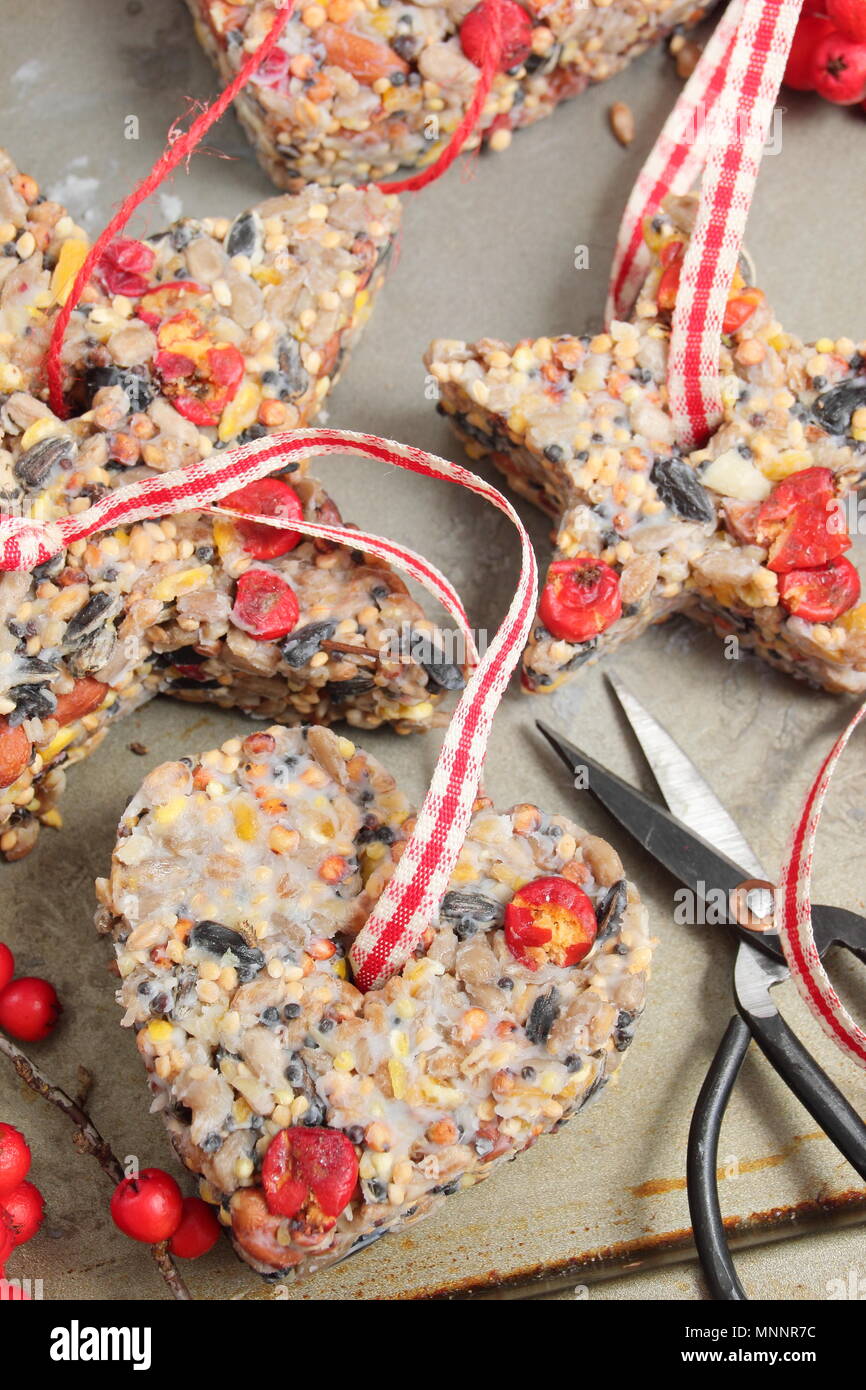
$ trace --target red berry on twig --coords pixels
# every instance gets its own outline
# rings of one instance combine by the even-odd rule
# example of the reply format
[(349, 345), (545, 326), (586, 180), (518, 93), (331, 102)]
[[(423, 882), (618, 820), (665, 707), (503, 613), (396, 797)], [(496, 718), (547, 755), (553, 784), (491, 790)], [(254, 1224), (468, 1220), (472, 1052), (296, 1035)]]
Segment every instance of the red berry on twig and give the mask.
[(866, 43), (861, 43), (837, 33), (831, 33), (819, 42), (814, 52), (815, 90), (826, 99), (836, 104), (848, 105), (858, 103), (866, 94)]
[(32, 1182), (25, 1181), (2, 1199), (2, 1210), (11, 1226), (14, 1246), (23, 1244), (31, 1239), (38, 1231), (42, 1222), (44, 1210), (44, 1200), (39, 1190)]
[(0, 993), (0, 1028), (17, 1038), (26, 1041), (39, 1041), (49, 1036), (55, 1027), (62, 1011), (62, 1007), (54, 987), (47, 981), (38, 977), (21, 977), (8, 984)]
[(183, 1198), (183, 1209), (180, 1223), (170, 1240), (169, 1249), (173, 1256), (190, 1259), (197, 1258), (207, 1253), (220, 1238), (220, 1225), (213, 1208), (200, 1198), (193, 1196)]
[(30, 1168), (31, 1158), (30, 1150), (21, 1132), (7, 1123), (0, 1123), (0, 1200), (19, 1186), (25, 1178)]
[(182, 1218), (183, 1202), (180, 1190), (174, 1178), (159, 1168), (145, 1168), (135, 1177), (126, 1178), (118, 1184), (111, 1198), (110, 1209), (113, 1222), (123, 1233), (135, 1240), (151, 1244), (170, 1239), (178, 1229)]

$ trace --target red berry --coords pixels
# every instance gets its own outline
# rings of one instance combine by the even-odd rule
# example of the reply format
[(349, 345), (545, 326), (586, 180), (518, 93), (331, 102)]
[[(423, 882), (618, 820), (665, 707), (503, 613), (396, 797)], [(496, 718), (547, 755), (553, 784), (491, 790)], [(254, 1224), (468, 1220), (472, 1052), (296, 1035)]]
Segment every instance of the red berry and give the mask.
[(243, 573), (238, 580), (235, 601), (231, 615), (234, 624), (258, 640), (273, 641), (288, 634), (296, 626), (300, 611), (297, 598), (291, 587), (275, 571), (253, 568)]
[(825, 17), (804, 12), (799, 20), (785, 70), (784, 84), (791, 89), (803, 91), (810, 91), (814, 89), (816, 72), (814, 61), (815, 48), (820, 41), (834, 32), (832, 24)]
[(26, 1041), (38, 1041), (47, 1038), (55, 1027), (62, 1011), (62, 1007), (54, 987), (47, 981), (38, 977), (21, 977), (8, 984), (0, 993), (0, 1027), (14, 1037)]
[(278, 1132), (269, 1146), (262, 1168), (262, 1182), (269, 1211), (277, 1215), (295, 1218), (296, 1224), (303, 1223), (308, 1231), (324, 1231), (330, 1229), (351, 1198), (358, 1178), (359, 1165), (354, 1146), (342, 1131), (319, 1127), (295, 1127)]
[(138, 240), (122, 238), (112, 242), (100, 258), (97, 275), (106, 291), (112, 295), (120, 295), (130, 298), (137, 298), (144, 294), (149, 287), (148, 273), (152, 268), (155, 258), (155, 250)]
[(145, 1168), (135, 1177), (126, 1178), (118, 1184), (111, 1198), (110, 1209), (113, 1222), (123, 1233), (135, 1240), (151, 1244), (170, 1239), (179, 1227), (183, 1212), (182, 1194), (174, 1178), (159, 1168)]
[(7, 985), (12, 978), (14, 973), (14, 958), (12, 953), (8, 946), (4, 943), (0, 941), (0, 992)]
[(846, 557), (840, 557), (819, 568), (805, 568), (784, 573), (779, 578), (779, 591), (780, 603), (788, 613), (814, 623), (831, 623), (856, 604), (860, 596), (860, 581), (856, 569)]
[(859, 102), (866, 94), (866, 43), (860, 43), (837, 33), (831, 33), (820, 41), (814, 51), (814, 86), (816, 91), (826, 99), (837, 104), (847, 105)]
[(834, 494), (832, 470), (812, 466), (793, 475), (778, 484), (757, 511), (754, 528), (755, 540), (768, 547), (767, 567), (778, 574), (801, 569), (816, 569), (841, 555), (851, 544), (844, 515)]
[(15, 1234), (11, 1219), (0, 1207), (0, 1275), (2, 1275), (5, 1262), (12, 1253), (16, 1245)]
[(542, 963), (565, 967), (572, 966), (584, 958), (594, 943), (597, 933), (597, 921), (594, 907), (586, 892), (566, 878), (550, 876), (537, 879), (527, 884), (515, 894), (505, 909), (505, 939), (511, 953), (522, 964), (534, 972)]
[(25, 1181), (2, 1199), (2, 1209), (11, 1224), (14, 1244), (18, 1246), (30, 1240), (38, 1231), (42, 1223), (44, 1208), (44, 1200), (38, 1188), (31, 1182)]
[(30, 1168), (31, 1158), (30, 1150), (21, 1132), (7, 1123), (0, 1123), (0, 1199), (15, 1190), (24, 1180)]
[(214, 1245), (220, 1237), (220, 1225), (213, 1208), (201, 1199), (194, 1197), (183, 1197), (183, 1209), (180, 1224), (171, 1238), (169, 1245), (170, 1253), (176, 1257), (193, 1259), (205, 1255)]
[[(499, 71), (507, 71), (523, 64), (531, 52), (532, 36), (532, 22), (526, 11), (514, 0), (497, 0), (500, 16), (500, 41), (497, 67)], [(466, 57), (477, 67), (482, 67), (487, 45), (490, 40), (494, 13), (494, 0), (482, 0), (466, 16), (459, 28), (460, 43)]]
[(829, 18), (845, 36), (859, 42), (866, 42), (866, 0), (825, 0), (824, 7)]
[[(278, 478), (266, 477), (250, 484), (226, 496), (221, 504), (233, 510), (241, 510), (289, 520), (303, 519), (303, 506), (297, 492), (290, 486)], [(244, 539), (244, 550), (259, 560), (273, 559), (291, 551), (300, 541), (300, 533), (294, 530), (273, 528), (258, 522), (239, 518), (235, 524)]]
[(581, 643), (598, 635), (619, 618), (622, 610), (619, 576), (609, 565), (593, 556), (582, 556), (572, 559), (556, 561), (550, 566), (539, 606), (539, 618), (555, 638), (575, 643)]

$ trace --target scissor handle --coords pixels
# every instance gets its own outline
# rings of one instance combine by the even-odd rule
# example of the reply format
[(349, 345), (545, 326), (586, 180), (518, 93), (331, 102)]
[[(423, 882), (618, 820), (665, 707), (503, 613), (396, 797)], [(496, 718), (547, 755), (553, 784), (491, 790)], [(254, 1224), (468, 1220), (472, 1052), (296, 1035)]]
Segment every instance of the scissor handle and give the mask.
[(746, 1026), (774, 1068), (817, 1123), (860, 1176), (866, 1181), (866, 1125), (847, 1100), (799, 1040), (777, 1011), (763, 1017), (747, 1011), (742, 1010)]
[(739, 1015), (733, 1015), (709, 1068), (694, 1109), (689, 1131), (687, 1155), (687, 1193), (695, 1241), (702, 1267), (713, 1299), (725, 1301), (744, 1301), (747, 1296), (738, 1278), (727, 1243), (719, 1201), (717, 1175), (720, 1130), (729, 1099), (750, 1043), (751, 1035), (749, 1027)]

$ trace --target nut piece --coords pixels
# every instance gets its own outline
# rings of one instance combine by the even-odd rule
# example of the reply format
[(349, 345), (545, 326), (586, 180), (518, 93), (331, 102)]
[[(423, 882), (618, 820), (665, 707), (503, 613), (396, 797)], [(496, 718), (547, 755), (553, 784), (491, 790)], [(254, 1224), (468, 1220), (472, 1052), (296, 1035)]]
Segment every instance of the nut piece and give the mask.
[(622, 146), (627, 146), (633, 141), (635, 134), (635, 124), (633, 112), (625, 102), (615, 102), (610, 109), (609, 116), (611, 128), (616, 138)]
[(675, 53), (675, 60), (677, 76), (684, 81), (691, 76), (702, 54), (702, 49), (700, 45), (689, 40), (685, 40)]

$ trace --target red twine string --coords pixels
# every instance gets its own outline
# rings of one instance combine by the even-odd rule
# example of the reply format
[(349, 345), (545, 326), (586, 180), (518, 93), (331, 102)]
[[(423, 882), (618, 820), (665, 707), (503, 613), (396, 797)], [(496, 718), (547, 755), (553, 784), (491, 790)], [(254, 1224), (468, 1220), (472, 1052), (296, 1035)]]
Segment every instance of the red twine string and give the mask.
[(287, 0), (278, 10), (271, 28), (262, 43), (246, 60), (232, 81), (215, 101), (206, 107), (187, 130), (171, 139), (148, 174), (126, 198), (89, 251), (76, 276), (69, 294), (54, 324), (46, 357), (46, 370), (51, 408), (59, 418), (66, 419), (69, 413), (63, 394), (63, 369), (61, 359), (64, 338), (72, 315), (86, 286), (109, 244), (125, 227), (134, 212), (182, 161), (189, 158), (210, 129), (222, 116), (259, 66), (273, 51), (293, 9), (294, 0)]
[(391, 194), (419, 191), (443, 175), (457, 159), (476, 124), (491, 89), (494, 78), (499, 68), (502, 48), (502, 13), (501, 0), (487, 0), (489, 20), (486, 32), (482, 64), (472, 101), (443, 151), (426, 170), (402, 180), (374, 185), (384, 193)]
[[(178, 134), (172, 125), (165, 148), (148, 174), (126, 198), (89, 251), (75, 278), (70, 291), (54, 323), (46, 356), (46, 372), (51, 410), (61, 419), (68, 419), (69, 412), (63, 393), (62, 349), (67, 328), (84, 290), (110, 243), (126, 226), (133, 213), (198, 146), (212, 126), (223, 116), (238, 94), (274, 50), (294, 7), (294, 0), (286, 0), (279, 7), (270, 30), (261, 44), (246, 60), (234, 78), (217, 99), (203, 110), (186, 132)], [(477, 122), (500, 64), (503, 33), (501, 0), (486, 0), (489, 19), (483, 50), (482, 64), (472, 101), (445, 148), (429, 168), (404, 180), (373, 185), (388, 195), (420, 190), (443, 175), (458, 157)]]

